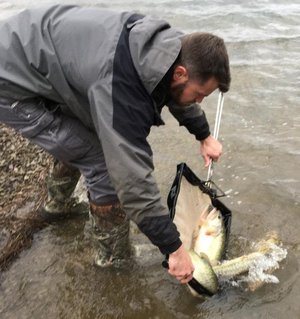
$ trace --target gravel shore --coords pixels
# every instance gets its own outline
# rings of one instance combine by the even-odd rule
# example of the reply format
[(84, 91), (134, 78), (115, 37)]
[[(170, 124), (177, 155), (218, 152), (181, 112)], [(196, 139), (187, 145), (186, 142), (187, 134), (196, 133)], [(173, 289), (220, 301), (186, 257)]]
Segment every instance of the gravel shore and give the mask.
[(13, 130), (3, 125), (0, 125), (0, 222), (0, 270), (5, 269), (10, 263), (22, 250), (30, 245), (33, 234), (39, 229), (44, 226), (37, 213), (40, 206), (44, 200), (46, 195), (45, 180), (52, 163), (52, 158), (41, 149), (22, 137)]

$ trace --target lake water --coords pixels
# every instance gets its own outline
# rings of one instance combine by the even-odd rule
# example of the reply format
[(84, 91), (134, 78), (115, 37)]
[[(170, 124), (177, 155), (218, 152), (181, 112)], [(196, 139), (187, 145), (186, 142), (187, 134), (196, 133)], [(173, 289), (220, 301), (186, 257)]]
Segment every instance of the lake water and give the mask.
[[(155, 318), (276, 318), (300, 318), (300, 283), (299, 272), (300, 250), (300, 169), (300, 68), (300, 1), (282, 0), (245, 1), (237, 0), (198, 1), (194, 0), (167, 0), (137, 1), (133, 0), (87, 1), (55, 1), (55, 3), (73, 3), (118, 9), (133, 10), (162, 17), (170, 22), (173, 26), (188, 32), (199, 30), (215, 33), (224, 38), (230, 55), (232, 78), (231, 90), (226, 94), (219, 136), (224, 146), (224, 153), (220, 161), (215, 165), (213, 179), (229, 196), (221, 200), (233, 211), (233, 217), (229, 253), (242, 254), (246, 243), (250, 245), (269, 231), (277, 231), (288, 254), (275, 274), (279, 279), (279, 284), (269, 284), (254, 292), (247, 291), (242, 287), (227, 287), (210, 299), (194, 299), (185, 287), (173, 280), (161, 266), (162, 256), (141, 234), (133, 234), (132, 242), (138, 252), (130, 268), (123, 271), (97, 269), (92, 265), (90, 244), (88, 238), (88, 224), (84, 219), (46, 228), (35, 236), (32, 247), (22, 253), (9, 269), (1, 275), (0, 294), (0, 310), (1, 318)], [(168, 194), (178, 163), (185, 161), (200, 178), (205, 179), (207, 174), (199, 154), (199, 144), (165, 111), (163, 115), (167, 126), (152, 129), (149, 139), (153, 149), (157, 178), (164, 200)], [(0, 18), (4, 18), (27, 7), (34, 6), (35, 0), (0, 1)], [(214, 93), (201, 104), (213, 128), (218, 96)], [(39, 4), (50, 4), (54, 1), (39, 0)]]

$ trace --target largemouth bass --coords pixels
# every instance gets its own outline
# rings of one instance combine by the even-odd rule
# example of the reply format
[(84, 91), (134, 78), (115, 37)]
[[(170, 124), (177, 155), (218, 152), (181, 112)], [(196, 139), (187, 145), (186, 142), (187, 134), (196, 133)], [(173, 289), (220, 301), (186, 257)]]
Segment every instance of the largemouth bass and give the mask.
[[(189, 250), (189, 254), (192, 260), (193, 265), (195, 266), (195, 270), (193, 274), (193, 278), (195, 279), (205, 288), (212, 294), (216, 293), (218, 289), (218, 279), (215, 273), (212, 268), (207, 256), (203, 253), (197, 254), (193, 251)], [(193, 288), (188, 285), (189, 288), (191, 292), (194, 296), (199, 296), (199, 295)]]
[[(203, 253), (198, 254), (192, 251), (189, 252), (195, 269), (193, 276), (196, 280), (213, 294), (217, 292), (220, 280), (232, 279), (238, 276), (246, 273), (250, 274), (252, 270), (256, 271), (257, 268), (265, 274), (265, 271), (268, 275), (278, 267), (278, 262), (282, 261), (286, 256), (286, 250), (279, 247), (279, 236), (275, 233), (269, 234), (263, 239), (256, 243), (255, 247), (256, 251), (230, 260), (224, 260), (217, 265), (211, 265), (207, 256)], [(265, 283), (265, 278), (261, 276), (261, 279), (256, 279), (250, 282), (251, 284), (250, 289), (255, 290)], [(191, 288), (189, 287), (194, 296), (199, 296), (199, 294)]]
[(269, 234), (267, 238), (260, 241), (255, 245), (256, 251), (230, 260), (226, 260), (222, 261), (219, 265), (216, 265), (212, 267), (214, 271), (218, 278), (226, 279), (230, 279), (245, 273), (249, 271), (251, 267), (256, 267), (270, 257), (272, 253), (277, 246), (275, 246), (279, 241), (278, 237), (274, 234)]
[(264, 258), (264, 254), (260, 252), (253, 252), (253, 253), (229, 260), (224, 260), (221, 264), (213, 266), (213, 270), (217, 276), (219, 278), (226, 279), (230, 279), (247, 272), (248, 270), (249, 272), (250, 267), (254, 267), (257, 264)]
[(210, 212), (209, 208), (211, 207), (210, 205), (201, 213), (199, 221), (197, 226), (193, 233), (193, 243), (192, 247), (195, 253), (199, 254), (204, 253), (208, 258), (211, 264), (216, 264), (221, 258), (224, 252), (225, 246), (225, 227), (222, 215), (220, 211), (215, 208), (213, 208)]

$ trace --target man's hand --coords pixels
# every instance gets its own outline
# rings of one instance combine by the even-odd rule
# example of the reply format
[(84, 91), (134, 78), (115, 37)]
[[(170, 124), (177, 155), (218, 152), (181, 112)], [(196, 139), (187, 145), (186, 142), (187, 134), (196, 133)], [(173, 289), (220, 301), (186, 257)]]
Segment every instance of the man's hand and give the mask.
[(200, 151), (203, 158), (204, 159), (205, 167), (208, 167), (210, 163), (211, 160), (217, 161), (221, 155), (222, 153), (222, 144), (212, 136), (210, 135), (205, 139), (201, 141), (201, 144)]
[(193, 265), (190, 257), (188, 253), (183, 246), (182, 244), (177, 250), (169, 255), (169, 271), (168, 269), (169, 274), (173, 276), (183, 284), (185, 284), (189, 282), (193, 277), (194, 266)]

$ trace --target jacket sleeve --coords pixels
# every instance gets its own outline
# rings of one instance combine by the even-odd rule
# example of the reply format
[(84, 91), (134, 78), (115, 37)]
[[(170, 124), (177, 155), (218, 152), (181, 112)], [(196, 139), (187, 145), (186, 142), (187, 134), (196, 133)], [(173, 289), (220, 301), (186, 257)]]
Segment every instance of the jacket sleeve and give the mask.
[[(111, 96), (109, 88), (105, 89), (105, 85), (100, 81), (91, 88), (89, 92), (89, 98), (92, 115), (96, 129), (98, 135), (102, 145), (108, 171), (112, 183), (116, 191), (121, 204), (131, 220), (135, 222), (143, 233), (148, 237), (153, 244), (157, 246), (163, 254), (170, 254), (179, 248), (181, 243), (177, 229), (175, 225), (170, 218), (168, 210), (161, 202), (161, 196), (153, 174), (154, 169), (153, 165), (151, 149), (146, 139), (147, 133), (142, 124), (146, 115), (142, 112), (139, 112), (139, 108), (130, 108), (126, 116), (124, 112), (121, 117), (115, 117), (114, 112), (118, 113), (115, 106), (112, 106)], [(119, 126), (115, 125), (117, 120)]]
[(199, 104), (195, 103), (190, 105), (191, 106), (185, 107), (179, 106), (173, 102), (169, 102), (167, 106), (168, 106), (169, 110), (174, 117), (178, 120), (180, 126), (185, 126), (191, 134), (193, 134), (197, 140), (202, 141), (210, 135), (209, 125), (204, 112), (201, 108)]

